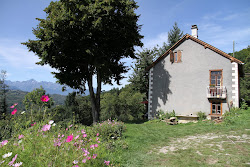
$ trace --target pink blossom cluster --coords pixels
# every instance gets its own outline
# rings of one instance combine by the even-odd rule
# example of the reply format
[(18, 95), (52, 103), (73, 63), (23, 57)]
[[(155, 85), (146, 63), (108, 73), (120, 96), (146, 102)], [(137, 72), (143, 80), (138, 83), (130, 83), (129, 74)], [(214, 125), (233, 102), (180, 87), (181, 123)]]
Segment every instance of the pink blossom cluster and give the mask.
[[(95, 149), (99, 147), (99, 143), (100, 143), (99, 137), (89, 138), (87, 138), (87, 135), (84, 129), (81, 129), (83, 130), (79, 131), (75, 134), (66, 135), (62, 134), (58, 134), (54, 140), (54, 146), (59, 148), (64, 146), (66, 143), (71, 144), (76, 148), (76, 151), (79, 151), (78, 150), (82, 152), (82, 156), (78, 157), (78, 159), (74, 160), (73, 159), (72, 165), (73, 163), (73, 167), (76, 167), (81, 164), (78, 163), (86, 163), (91, 160), (97, 159), (99, 154), (95, 153)], [(109, 161), (105, 161), (104, 163), (109, 166)], [(96, 136), (99, 136), (99, 133), (97, 133)], [(70, 128), (69, 126), (67, 130)]]
[[(11, 115), (15, 115), (17, 111), (17, 109), (14, 109), (11, 113)], [(16, 105), (17, 107), (18, 103), (16, 103), (14, 104), (10, 107), (11, 109), (15, 108)]]

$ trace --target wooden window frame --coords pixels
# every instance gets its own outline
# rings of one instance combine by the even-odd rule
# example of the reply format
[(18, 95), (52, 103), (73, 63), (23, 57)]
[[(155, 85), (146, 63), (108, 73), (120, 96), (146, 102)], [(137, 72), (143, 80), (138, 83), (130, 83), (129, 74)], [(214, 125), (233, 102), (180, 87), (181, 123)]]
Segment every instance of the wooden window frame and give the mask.
[[(219, 116), (223, 115), (222, 114), (222, 102), (218, 102), (212, 101), (214, 102), (210, 102), (211, 104), (210, 115)], [(218, 104), (219, 103), (220, 105), (220, 112), (221, 110), (220, 114), (216, 114), (212, 113), (212, 109), (213, 103), (217, 103)], [(216, 108), (216, 110), (217, 110), (217, 109)]]
[(182, 62), (182, 51), (180, 50), (176, 50), (178, 51), (173, 52), (173, 63), (178, 63)]
[(215, 69), (213, 70), (209, 70), (209, 85), (211, 85), (211, 72), (214, 71), (221, 71), (221, 86), (223, 86), (223, 69)]

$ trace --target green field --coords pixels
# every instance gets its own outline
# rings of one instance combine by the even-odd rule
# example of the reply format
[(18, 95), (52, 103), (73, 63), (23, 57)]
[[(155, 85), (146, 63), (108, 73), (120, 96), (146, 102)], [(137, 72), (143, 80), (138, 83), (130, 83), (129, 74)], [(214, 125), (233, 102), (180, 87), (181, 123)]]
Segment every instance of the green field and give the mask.
[(130, 167), (141, 166), (200, 166), (250, 166), (250, 110), (240, 111), (240, 114), (237, 113), (228, 120), (220, 124), (215, 124), (210, 121), (204, 121), (196, 123), (181, 124), (173, 126), (174, 125), (167, 125), (163, 122), (151, 121), (139, 124), (126, 124), (127, 130), (124, 135), (126, 144), (128, 148), (126, 149), (117, 149), (117, 151), (110, 155), (122, 166), (132, 166)]

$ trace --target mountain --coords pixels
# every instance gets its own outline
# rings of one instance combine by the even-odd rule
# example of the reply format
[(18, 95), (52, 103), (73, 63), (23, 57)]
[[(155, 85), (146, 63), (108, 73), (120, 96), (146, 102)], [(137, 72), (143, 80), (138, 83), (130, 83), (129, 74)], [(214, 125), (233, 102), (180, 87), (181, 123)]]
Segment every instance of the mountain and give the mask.
[[(16, 108), (19, 110), (17, 111), (21, 111), (25, 110), (25, 105), (24, 107), (23, 101), (25, 96), (28, 92), (23, 91), (19, 90), (13, 90), (9, 89), (6, 94), (6, 98), (8, 109), (11, 113), (12, 109), (8, 108), (15, 103), (19, 103), (18, 104)], [(50, 95), (55, 103), (54, 102), (54, 106), (60, 105), (64, 105), (64, 101), (66, 100), (66, 96), (61, 95), (57, 94), (50, 94)]]
[[(7, 80), (6, 79), (5, 84), (9, 86), (9, 89), (14, 90), (19, 90), (23, 91), (30, 92), (37, 88), (40, 88), (41, 85), (46, 91), (46, 93), (51, 94), (57, 94), (64, 95), (68, 95), (68, 93), (71, 93), (75, 90), (66, 86), (66, 91), (62, 92), (62, 85), (56, 83), (43, 81), (39, 82), (33, 79), (30, 80), (24, 81), (11, 81)], [(87, 89), (85, 92), (85, 95), (89, 95), (89, 91)]]

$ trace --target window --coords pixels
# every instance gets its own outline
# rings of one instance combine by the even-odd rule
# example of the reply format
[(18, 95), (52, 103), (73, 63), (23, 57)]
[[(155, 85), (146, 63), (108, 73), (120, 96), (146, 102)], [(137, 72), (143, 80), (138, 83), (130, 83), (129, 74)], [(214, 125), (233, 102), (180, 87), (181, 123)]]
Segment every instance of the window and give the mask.
[(222, 86), (222, 70), (210, 70), (210, 86)]
[(219, 102), (212, 102), (211, 105), (211, 115), (223, 115), (221, 114), (222, 112), (221, 103)]
[(182, 58), (182, 51), (179, 50), (174, 52), (172, 51), (170, 51), (170, 62), (175, 63), (180, 63)]
[(178, 59), (177, 52), (174, 52), (174, 62), (177, 62)]

